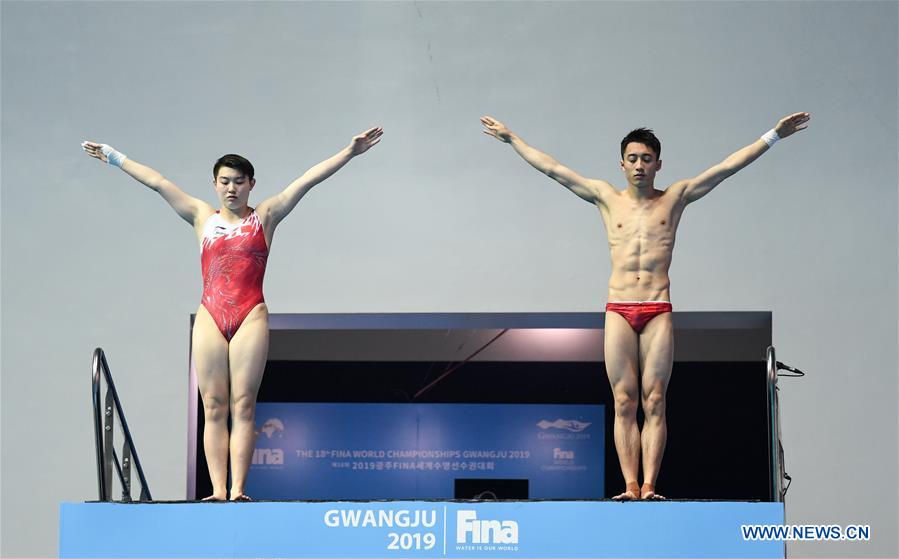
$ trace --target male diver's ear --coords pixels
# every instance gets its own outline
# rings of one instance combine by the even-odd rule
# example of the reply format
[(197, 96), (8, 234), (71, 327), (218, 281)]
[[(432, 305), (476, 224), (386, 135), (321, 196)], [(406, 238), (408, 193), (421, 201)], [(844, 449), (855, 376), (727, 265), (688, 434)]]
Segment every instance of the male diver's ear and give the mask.
[(251, 178), (250, 181), (250, 189), (251, 191), (254, 187), (256, 183), (256, 179), (255, 178)]

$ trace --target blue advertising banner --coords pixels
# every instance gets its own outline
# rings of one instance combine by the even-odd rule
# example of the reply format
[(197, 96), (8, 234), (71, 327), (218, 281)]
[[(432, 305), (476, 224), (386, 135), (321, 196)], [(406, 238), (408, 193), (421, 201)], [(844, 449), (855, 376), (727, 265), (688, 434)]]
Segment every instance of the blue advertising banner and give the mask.
[(604, 430), (603, 405), (459, 404), (331, 404), (259, 403), (256, 411), (258, 438), (246, 489), (255, 499), (282, 500), (377, 499), (451, 499), (457, 479), (513, 479), (529, 481), (527, 498), (595, 499), (604, 497)]
[(784, 540), (747, 536), (747, 527), (781, 526), (784, 521), (783, 503), (717, 502), (637, 502), (625, 503), (588, 501), (450, 502), (396, 501), (386, 502), (146, 503), (142, 504), (88, 503), (61, 503), (59, 557), (288, 557), (325, 558), (458, 557), (559, 558), (590, 557), (784, 557)]

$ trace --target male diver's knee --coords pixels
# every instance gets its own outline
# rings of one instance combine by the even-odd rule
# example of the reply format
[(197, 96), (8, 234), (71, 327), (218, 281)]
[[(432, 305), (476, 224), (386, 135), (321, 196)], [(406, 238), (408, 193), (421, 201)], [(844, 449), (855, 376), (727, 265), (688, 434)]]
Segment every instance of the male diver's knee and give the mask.
[(636, 414), (638, 402), (637, 395), (626, 391), (616, 391), (614, 397), (614, 402), (616, 415), (621, 416), (635, 416)]
[(665, 412), (666, 402), (665, 392), (662, 390), (653, 390), (643, 397), (643, 409), (646, 416), (652, 416), (657, 417), (664, 416)]

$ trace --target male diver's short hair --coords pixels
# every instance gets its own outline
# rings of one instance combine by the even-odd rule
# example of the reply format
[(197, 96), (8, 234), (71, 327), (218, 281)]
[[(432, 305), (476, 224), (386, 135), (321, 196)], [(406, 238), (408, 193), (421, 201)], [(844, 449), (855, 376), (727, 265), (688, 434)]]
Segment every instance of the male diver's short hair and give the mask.
[(254, 179), (254, 168), (250, 161), (240, 155), (234, 154), (226, 154), (219, 158), (214, 165), (213, 174), (214, 178), (216, 178), (218, 172), (221, 167), (227, 167), (235, 169), (241, 172), (249, 179)]
[(637, 128), (628, 133), (621, 141), (621, 156), (623, 160), (627, 144), (633, 142), (640, 143), (648, 146), (654, 150), (657, 160), (660, 159), (661, 149), (661, 143), (650, 128)]

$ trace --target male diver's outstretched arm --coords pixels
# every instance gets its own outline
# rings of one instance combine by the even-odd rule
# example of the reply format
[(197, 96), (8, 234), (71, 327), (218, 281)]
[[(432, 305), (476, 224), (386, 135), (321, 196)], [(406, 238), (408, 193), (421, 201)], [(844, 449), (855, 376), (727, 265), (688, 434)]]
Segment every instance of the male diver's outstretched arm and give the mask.
[(724, 180), (750, 164), (768, 150), (775, 141), (785, 138), (807, 127), (810, 119), (810, 113), (800, 112), (782, 118), (773, 129), (751, 144), (728, 156), (725, 160), (705, 171), (693, 179), (688, 179), (675, 184), (671, 187), (679, 192), (686, 204), (694, 202), (707, 194)]
[(335, 173), (353, 158), (365, 152), (379, 142), (383, 132), (382, 127), (375, 127), (353, 137), (349, 145), (333, 156), (317, 164), (309, 169), (301, 176), (288, 185), (282, 192), (262, 202), (257, 206), (256, 210), (264, 222), (274, 227), (292, 211), (302, 197), (317, 184), (323, 181)]
[(505, 143), (509, 143), (522, 158), (537, 170), (555, 180), (586, 201), (592, 203), (603, 202), (605, 197), (614, 192), (614, 188), (606, 181), (584, 177), (560, 163), (551, 156), (528, 145), (519, 137), (508, 129), (504, 124), (489, 116), (483, 116), (480, 122), (486, 127), (483, 132)]
[(210, 205), (203, 201), (187, 194), (176, 185), (154, 169), (128, 158), (108, 145), (86, 141), (81, 144), (85, 152), (92, 157), (119, 167), (130, 176), (161, 195), (180, 217), (196, 228), (199, 220), (204, 218), (215, 211)]

